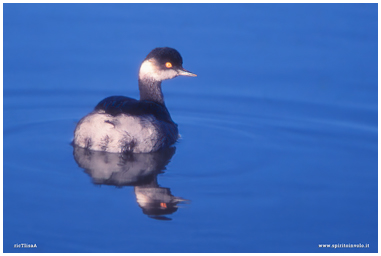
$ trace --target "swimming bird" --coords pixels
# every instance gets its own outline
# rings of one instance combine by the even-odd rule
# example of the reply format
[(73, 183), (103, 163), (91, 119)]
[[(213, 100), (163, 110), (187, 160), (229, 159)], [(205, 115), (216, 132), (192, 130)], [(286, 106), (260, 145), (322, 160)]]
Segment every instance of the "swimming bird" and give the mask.
[(123, 96), (113, 96), (105, 98), (97, 104), (94, 110), (79, 121), (75, 129), (73, 143), (80, 147), (92, 150), (116, 153), (145, 153), (154, 152), (162, 148), (168, 147), (175, 143), (179, 136), (177, 124), (173, 121), (168, 110), (165, 105), (161, 85), (162, 81), (180, 76), (198, 76), (182, 68), (183, 60), (179, 52), (173, 48), (165, 47), (160, 47), (152, 50), (145, 58), (140, 67), (138, 78), (138, 82), (140, 94), (140, 100), (135, 99)]

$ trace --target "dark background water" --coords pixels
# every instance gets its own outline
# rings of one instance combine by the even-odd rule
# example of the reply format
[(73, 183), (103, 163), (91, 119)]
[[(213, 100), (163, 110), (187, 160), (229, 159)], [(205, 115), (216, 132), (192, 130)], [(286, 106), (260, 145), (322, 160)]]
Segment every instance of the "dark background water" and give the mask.
[[(4, 77), (3, 100), (4, 144), (3, 203), (3, 252), (378, 252), (377, 122), (378, 80), (377, 4), (4, 4)], [(198, 74), (198, 78), (177, 78), (162, 84), (167, 106), (183, 137), (176, 145), (176, 151), (163, 173), (154, 175), (156, 189), (170, 188), (171, 195), (189, 200), (172, 214), (166, 214), (169, 221), (157, 220), (146, 215), (134, 195), (140, 186), (114, 186), (101, 167), (96, 176), (78, 165), (70, 144), (76, 123), (103, 98), (112, 95), (127, 95), (138, 99), (137, 76), (139, 65), (149, 51), (158, 46), (169, 46), (177, 49), (183, 56), (185, 68)], [(369, 248), (319, 248), (319, 244), (369, 244)], [(15, 244), (37, 244), (37, 249), (14, 248)]]

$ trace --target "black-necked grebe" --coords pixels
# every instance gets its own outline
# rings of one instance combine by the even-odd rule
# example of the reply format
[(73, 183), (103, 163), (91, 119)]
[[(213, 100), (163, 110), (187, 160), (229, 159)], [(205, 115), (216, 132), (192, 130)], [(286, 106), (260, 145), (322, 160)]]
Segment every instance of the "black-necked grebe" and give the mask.
[(166, 47), (162, 48), (156, 48), (149, 53), (142, 63), (140, 68), (138, 81), (140, 93), (140, 100), (130, 98), (122, 96), (112, 96), (104, 99), (95, 107), (94, 111), (82, 118), (77, 125), (75, 130), (73, 143), (78, 146), (92, 150), (119, 153), (144, 153), (153, 152), (171, 145), (175, 143), (179, 137), (177, 125), (172, 119), (164, 103), (164, 99), (161, 88), (161, 82), (167, 79), (171, 79), (178, 76), (197, 76), (182, 67), (183, 60), (178, 51), (171, 48)]

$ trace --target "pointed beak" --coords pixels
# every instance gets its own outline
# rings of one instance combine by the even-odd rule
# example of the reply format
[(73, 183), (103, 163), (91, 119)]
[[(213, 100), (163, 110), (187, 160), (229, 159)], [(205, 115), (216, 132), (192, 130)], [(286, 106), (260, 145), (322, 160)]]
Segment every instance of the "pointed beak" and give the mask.
[(178, 74), (179, 75), (183, 76), (187, 76), (196, 77), (197, 75), (189, 71), (184, 69), (185, 68), (181, 68), (177, 70)]

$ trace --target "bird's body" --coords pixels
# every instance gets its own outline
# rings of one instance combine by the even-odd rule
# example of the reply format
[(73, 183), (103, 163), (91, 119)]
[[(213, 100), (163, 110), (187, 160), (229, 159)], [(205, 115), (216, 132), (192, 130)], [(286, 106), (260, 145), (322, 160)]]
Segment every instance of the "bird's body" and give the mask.
[(95, 107), (94, 111), (82, 118), (77, 125), (74, 134), (74, 139), (73, 143), (78, 146), (92, 150), (119, 153), (144, 153), (153, 152), (171, 145), (175, 143), (179, 136), (177, 124), (174, 123), (164, 103), (164, 98), (161, 89), (161, 80), (170, 79), (180, 75), (191, 76), (196, 76), (182, 68), (182, 59), (179, 53), (175, 49), (164, 47), (166, 48), (156, 48), (146, 57), (141, 66), (139, 73), (139, 80), (140, 100), (122, 96), (112, 96), (104, 99)]

